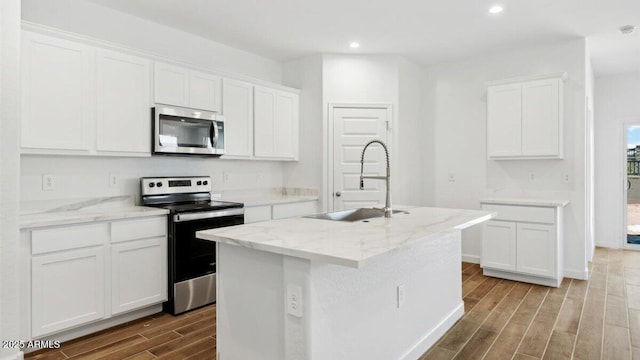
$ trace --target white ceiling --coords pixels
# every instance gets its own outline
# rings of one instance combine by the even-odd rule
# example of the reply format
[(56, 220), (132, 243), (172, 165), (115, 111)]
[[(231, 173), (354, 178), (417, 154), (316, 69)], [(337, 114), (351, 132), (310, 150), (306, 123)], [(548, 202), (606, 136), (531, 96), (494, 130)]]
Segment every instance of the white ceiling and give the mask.
[[(86, 0), (154, 21), (278, 60), (286, 60), (315, 53), (375, 53), (403, 55), (425, 65), (468, 56), (477, 53), (523, 46), (530, 44), (607, 33), (627, 24), (640, 24), (640, 0), (634, 0), (356, 0)], [(495, 3), (503, 3), (505, 11), (498, 15), (489, 15), (487, 9)], [(356, 50), (349, 49), (348, 44), (356, 39), (362, 46)]]

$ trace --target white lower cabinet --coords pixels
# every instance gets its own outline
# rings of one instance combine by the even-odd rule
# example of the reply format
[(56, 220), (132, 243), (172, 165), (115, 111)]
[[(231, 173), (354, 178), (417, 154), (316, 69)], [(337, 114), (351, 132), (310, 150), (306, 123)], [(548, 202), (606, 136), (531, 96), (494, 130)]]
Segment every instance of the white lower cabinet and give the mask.
[(511, 222), (495, 221), (488, 221), (483, 228), (483, 252), (482, 261), (483, 267), (488, 267), (505, 270), (516, 270), (516, 224)]
[(524, 273), (541, 276), (552, 277), (556, 275), (556, 253), (557, 251), (555, 226), (550, 225), (519, 223), (518, 222), (516, 235), (517, 243), (517, 249), (516, 270)]
[(166, 239), (160, 237), (115, 244), (111, 248), (111, 314), (114, 315), (167, 300), (167, 284)]
[(32, 334), (34, 338), (45, 335), (103, 318), (105, 314), (105, 251), (104, 246), (92, 248), (58, 252), (58, 253), (34, 256), (32, 260)]
[(34, 339), (64, 331), (162, 302), (167, 299), (167, 216), (156, 216), (143, 218), (22, 230), (23, 268), (31, 270), (30, 278), (26, 273), (21, 279), (25, 286), (25, 318), (31, 317), (29, 336)]
[(551, 286), (559, 286), (563, 278), (562, 269), (562, 206), (550, 206), (546, 207), (536, 206), (488, 204), (482, 204), (482, 210), (496, 212), (497, 216), (483, 225), (481, 265), (485, 275)]

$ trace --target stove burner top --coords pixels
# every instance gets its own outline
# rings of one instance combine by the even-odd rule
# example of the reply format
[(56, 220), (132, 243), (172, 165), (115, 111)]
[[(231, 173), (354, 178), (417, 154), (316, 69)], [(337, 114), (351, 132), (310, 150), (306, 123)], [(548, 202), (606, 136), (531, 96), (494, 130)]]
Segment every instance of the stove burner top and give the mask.
[(207, 202), (184, 203), (170, 204), (156, 204), (151, 206), (164, 208), (169, 210), (171, 214), (176, 214), (180, 213), (193, 212), (206, 211), (219, 210), (233, 208), (242, 208), (244, 205), (241, 203), (226, 202), (218, 201), (209, 201)]

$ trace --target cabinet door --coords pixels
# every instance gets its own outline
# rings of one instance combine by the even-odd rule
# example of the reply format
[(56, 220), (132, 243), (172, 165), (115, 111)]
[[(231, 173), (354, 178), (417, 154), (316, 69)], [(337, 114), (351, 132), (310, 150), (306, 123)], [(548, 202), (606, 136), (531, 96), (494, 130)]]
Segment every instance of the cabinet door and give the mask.
[(22, 132), (21, 141), (23, 149), (42, 149), (65, 150), (73, 152), (88, 152), (91, 146), (89, 139), (89, 125), (92, 120), (90, 108), (91, 100), (90, 79), (91, 48), (82, 44), (23, 31), (22, 44)]
[(559, 99), (560, 79), (548, 79), (537, 81), (527, 82), (522, 85), (522, 156), (560, 156), (560, 140), (561, 136), (560, 121), (560, 103)]
[(264, 205), (266, 206), (249, 207), (245, 207), (245, 211), (244, 218), (245, 224), (272, 220), (272, 205)]
[(521, 156), (521, 140), (522, 92), (520, 84), (510, 84), (508, 85), (492, 86), (488, 88), (487, 99), (487, 144), (489, 157), (502, 157)]
[(151, 135), (150, 61), (137, 57), (100, 49), (97, 53), (96, 61), (97, 67), (97, 143), (97, 151), (110, 151), (143, 153), (150, 154)]
[(32, 260), (32, 337), (38, 337), (83, 324), (103, 318), (105, 314), (105, 271), (104, 246), (92, 248), (60, 252), (54, 254), (34, 256)]
[(264, 87), (256, 86), (254, 92), (254, 155), (258, 157), (288, 159), (294, 159), (297, 157), (298, 137), (298, 95)]
[(556, 265), (556, 245), (555, 226), (550, 225), (530, 224), (517, 223), (517, 271), (534, 275), (553, 277), (557, 276)]
[(222, 82), (221, 77), (196, 71), (190, 71), (189, 84), (189, 107), (196, 109), (207, 110), (216, 112), (220, 112), (221, 108), (222, 92)]
[(233, 156), (250, 157), (253, 152), (253, 85), (248, 83), (229, 79), (225, 79), (223, 83), (223, 105), (225, 128), (225, 155)]
[(154, 98), (156, 103), (186, 107), (189, 107), (189, 73), (188, 69), (176, 66), (156, 62), (154, 65)]
[(273, 157), (275, 154), (274, 146), (276, 133), (275, 132), (275, 120), (276, 94), (275, 90), (270, 89), (258, 86), (255, 86), (254, 91), (254, 155), (257, 157)]
[(164, 301), (167, 299), (167, 258), (166, 237), (155, 238), (114, 244), (111, 249), (111, 266), (112, 314), (114, 315)]
[(516, 224), (512, 222), (496, 221), (488, 221), (483, 226), (482, 249), (481, 263), (483, 267), (505, 270), (516, 270)]
[(299, 102), (297, 94), (279, 91), (277, 91), (275, 112), (276, 116), (275, 121), (275, 125), (274, 152), (277, 157), (287, 159), (293, 159), (297, 157), (298, 137), (298, 108)]

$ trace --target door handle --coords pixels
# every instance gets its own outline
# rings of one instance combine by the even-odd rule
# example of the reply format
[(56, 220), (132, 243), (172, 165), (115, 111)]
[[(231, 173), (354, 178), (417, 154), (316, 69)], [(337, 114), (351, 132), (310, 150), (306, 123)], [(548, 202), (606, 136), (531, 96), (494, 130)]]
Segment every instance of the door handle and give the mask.
[(340, 197), (341, 196), (341, 192), (339, 191), (335, 193), (336, 198), (337, 197)]

